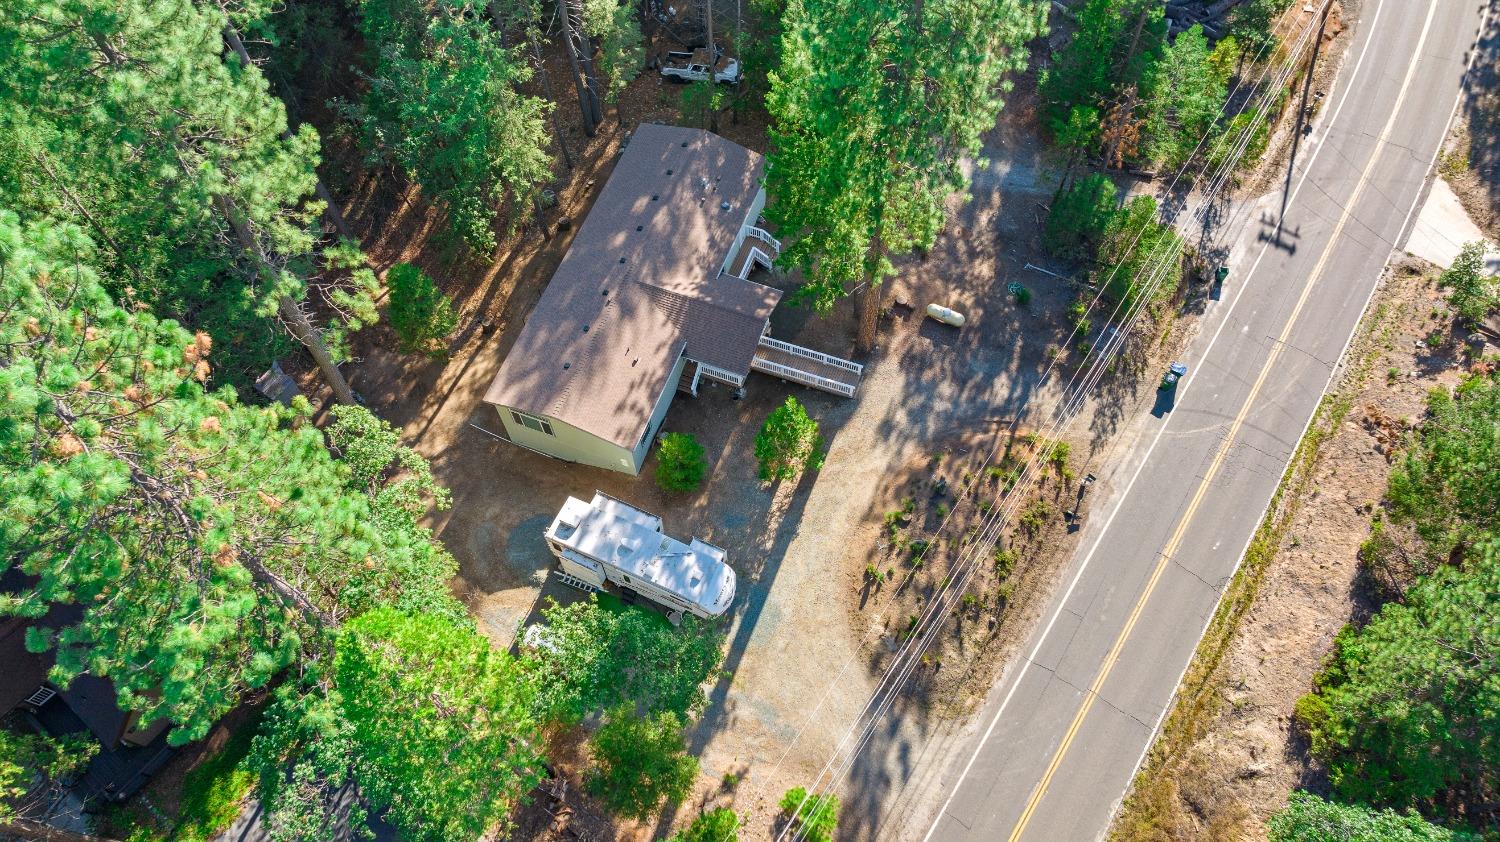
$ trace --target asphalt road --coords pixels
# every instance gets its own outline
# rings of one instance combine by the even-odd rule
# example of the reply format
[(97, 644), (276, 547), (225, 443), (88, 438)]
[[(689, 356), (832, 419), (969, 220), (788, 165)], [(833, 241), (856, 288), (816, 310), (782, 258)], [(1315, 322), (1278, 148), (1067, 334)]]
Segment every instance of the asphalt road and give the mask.
[(1274, 237), (1283, 196), (1267, 204), (1270, 218), (1253, 220), (1232, 252), (1230, 286), (1184, 358), (1191, 370), (1171, 405), (1149, 420), (1133, 476), (1102, 506), (1068, 571), (1061, 591), (1024, 651), (1029, 659), (1012, 666), (990, 697), (977, 734), (955, 753), (941, 783), (947, 800), (933, 820), (906, 834), (936, 840), (1091, 840), (1103, 835), (1155, 731), (1223, 590), (1229, 581), (1360, 319), (1393, 246), (1405, 232), (1458, 96), (1482, 14), (1480, 0), (1365, 0), (1349, 54), (1313, 134), (1300, 148), (1280, 237)]

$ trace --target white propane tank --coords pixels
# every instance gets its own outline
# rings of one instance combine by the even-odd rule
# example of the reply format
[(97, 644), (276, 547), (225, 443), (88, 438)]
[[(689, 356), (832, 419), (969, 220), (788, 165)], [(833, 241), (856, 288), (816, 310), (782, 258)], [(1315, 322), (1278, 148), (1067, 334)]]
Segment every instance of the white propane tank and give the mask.
[(956, 327), (964, 326), (966, 319), (963, 314), (945, 306), (935, 303), (930, 303), (926, 309), (927, 315), (943, 323)]

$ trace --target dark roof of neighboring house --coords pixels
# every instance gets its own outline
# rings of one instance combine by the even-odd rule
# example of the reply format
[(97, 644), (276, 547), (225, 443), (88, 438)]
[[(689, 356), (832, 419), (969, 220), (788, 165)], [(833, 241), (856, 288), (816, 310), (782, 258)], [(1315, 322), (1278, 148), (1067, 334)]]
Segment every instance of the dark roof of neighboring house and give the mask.
[(7, 617), (0, 620), (0, 674), (5, 677), (0, 683), (0, 715), (12, 710), (35, 691), (44, 682), (51, 663), (50, 657), (29, 652), (25, 647), (25, 632), (30, 622), (25, 618)]
[(112, 747), (118, 744), (127, 724), (129, 715), (118, 707), (116, 690), (112, 682), (107, 679), (89, 674), (77, 676), (60, 695), (67, 705), (105, 747)]
[[(54, 605), (41, 620), (14, 616), (0, 617), (0, 675), (5, 676), (0, 682), (0, 714), (8, 713), (40, 687), (45, 680), (54, 659), (51, 651), (39, 654), (28, 651), (25, 646), (26, 629), (33, 624), (54, 627), (75, 622), (79, 613), (76, 607)], [(35, 580), (17, 568), (9, 568), (0, 574), (0, 594), (20, 594), (30, 589)]]
[(740, 375), (747, 374), (765, 322), (781, 295), (779, 290), (718, 273), (761, 186), (762, 156), (703, 130), (647, 124), (639, 126), (484, 397), (487, 402), (551, 417), (624, 447), (635, 447), (676, 362), (681, 354)]
[[(37, 655), (24, 648), (25, 630), (30, 625), (53, 628), (75, 624), (82, 618), (83, 609), (76, 605), (54, 603), (43, 617), (37, 620), (15, 617), (0, 618), (0, 669), (6, 677), (0, 684), (0, 714), (11, 710), (41, 685), (55, 660), (55, 652), (51, 650)], [(86, 674), (76, 677), (68, 688), (59, 690), (59, 695), (95, 736), (107, 747), (118, 743), (127, 722), (127, 714), (119, 708), (113, 683), (104, 678)], [(0, 575), (0, 593), (18, 594), (32, 587), (35, 579), (13, 568)]]
[[(36, 719), (46, 731), (55, 735), (88, 731), (100, 741), (100, 748), (72, 790), (87, 801), (100, 796), (120, 800), (138, 791), (173, 753), (167, 742), (167, 728), (160, 731), (147, 745), (138, 747), (120, 743), (130, 717), (117, 706), (115, 687), (109, 680), (84, 673), (36, 711)], [(0, 714), (10, 712), (42, 685), (55, 659), (55, 652), (31, 653), (24, 647), (25, 629), (33, 624), (54, 629), (79, 622), (84, 610), (78, 605), (53, 603), (43, 618), (0, 617), (0, 688)], [(0, 575), (0, 593), (21, 594), (34, 587), (36, 579), (13, 567)]]

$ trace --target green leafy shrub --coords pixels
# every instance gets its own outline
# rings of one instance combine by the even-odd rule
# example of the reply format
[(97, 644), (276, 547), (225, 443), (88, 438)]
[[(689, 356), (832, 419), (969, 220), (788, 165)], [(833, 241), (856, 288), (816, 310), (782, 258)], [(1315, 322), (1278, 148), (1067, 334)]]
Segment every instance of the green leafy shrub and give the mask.
[(909, 547), (912, 559), (919, 566), (927, 552), (931, 546), (931, 542), (927, 540), (920, 539), (910, 542)]
[(1043, 246), (1048, 253), (1064, 259), (1081, 260), (1092, 257), (1117, 206), (1117, 188), (1109, 178), (1102, 174), (1092, 174), (1076, 181), (1060, 193), (1050, 208), (1043, 235)]
[[(901, 529), (907, 525), (912, 511), (909, 506), (903, 505), (903, 509), (886, 512), (883, 517), (883, 526), (889, 538), (893, 541), (899, 537)], [(911, 502), (909, 497), (906, 502)]]
[(837, 823), (840, 800), (833, 794), (810, 796), (802, 786), (787, 790), (779, 804), (785, 818), (789, 822), (796, 837), (807, 842), (831, 842)]
[(390, 323), (398, 338), (403, 352), (442, 356), (445, 352), (441, 345), (457, 325), (457, 316), (450, 298), (441, 292), (431, 278), (414, 265), (407, 263), (393, 265), (387, 274), (387, 281), (390, 291), (389, 317)]
[(0, 822), (8, 821), (19, 813), (25, 813), (60, 790), (64, 782), (85, 769), (99, 749), (98, 742), (78, 734), (55, 737), (37, 733), (14, 720), (0, 723)]
[(755, 454), (759, 464), (759, 475), (762, 480), (792, 480), (806, 469), (815, 469), (820, 466), (819, 452), (822, 446), (817, 423), (809, 417), (805, 409), (794, 397), (789, 396), (782, 406), (770, 413), (756, 437)]
[(627, 703), (611, 712), (590, 743), (595, 766), (587, 778), (587, 787), (614, 811), (624, 816), (639, 819), (647, 818), (665, 802), (678, 801), (688, 794), (698, 773), (698, 760), (687, 754), (680, 718), (670, 711), (643, 718), (635, 716)]
[(679, 108), (683, 122), (694, 127), (716, 131), (718, 127), (718, 114), (723, 108), (728, 95), (720, 85), (711, 80), (705, 79), (691, 82), (683, 86), (680, 97)]
[[(1210, 139), (1206, 145), (1206, 156), (1209, 171), (1222, 168), (1238, 152), (1237, 166), (1241, 170), (1247, 170), (1257, 163), (1267, 149), (1272, 119), (1256, 120), (1257, 110), (1252, 108), (1237, 114), (1219, 134), (1217, 139)], [(1243, 136), (1250, 131), (1249, 138), (1242, 151), (1234, 140)]]
[(1069, 442), (1059, 440), (1052, 443), (1052, 449), (1050, 453), (1049, 460), (1052, 466), (1060, 471), (1067, 466), (1071, 451), (1071, 447)]
[(1291, 0), (1248, 0), (1231, 10), (1229, 17), (1229, 28), (1230, 36), (1246, 43), (1243, 49), (1257, 48), (1275, 41), (1274, 23), (1291, 3)]
[(668, 433), (663, 435), (657, 456), (656, 480), (659, 486), (669, 492), (690, 492), (698, 489), (702, 484), (707, 468), (704, 458), (704, 448), (698, 444), (692, 435), (684, 433)]
[(1006, 549), (996, 546), (994, 554), (994, 564), (996, 577), (1003, 580), (1011, 573), (1018, 559), (1018, 555), (1013, 549)]
[(1321, 706), (1305, 698), (1298, 706), (1299, 720), (1308, 729), (1313, 753), (1326, 763), (1334, 790), (1349, 800), (1423, 809), (1424, 814), (1455, 817), (1474, 814), (1478, 807), (1500, 800), (1500, 725), (1500, 682), (1495, 681), (1495, 664), (1500, 661), (1500, 616), (1494, 611), (1495, 595), (1500, 593), (1500, 542), (1492, 538), (1480, 555), (1462, 568), (1447, 566), (1420, 580), (1407, 592), (1405, 603), (1388, 603), (1362, 628), (1345, 630), (1336, 638), (1334, 655), (1317, 680)]
[(594, 712), (627, 702), (638, 703), (647, 713), (670, 712), (686, 717), (708, 702), (701, 688), (713, 673), (721, 660), (722, 629), (689, 615), (675, 629), (661, 615), (594, 596), (587, 601), (564, 606), (554, 603), (543, 609), (545, 643), (530, 653), (540, 688), (538, 702), (545, 719), (573, 724)]
[(1325, 754), (1328, 741), (1329, 710), (1325, 698), (1315, 692), (1300, 696), (1294, 706), (1294, 723), (1308, 743), (1313, 754)]
[(1452, 265), (1439, 276), (1439, 286), (1450, 290), (1448, 301), (1458, 315), (1464, 320), (1471, 323), (1481, 323), (1500, 306), (1500, 281), (1486, 274), (1484, 265), (1485, 243), (1480, 241), (1465, 244)]
[(1413, 813), (1403, 815), (1391, 810), (1378, 810), (1363, 806), (1332, 803), (1307, 792), (1292, 793), (1288, 806), (1273, 815), (1267, 824), (1269, 842), (1479, 842), (1479, 837), (1464, 831), (1450, 830), (1430, 823)]
[(1033, 536), (1040, 532), (1052, 510), (1050, 504), (1043, 500), (1038, 500), (1031, 504), (1018, 518), (1019, 525), (1028, 535)]
[(1183, 248), (1183, 239), (1171, 229), (1157, 221), (1157, 203), (1153, 197), (1142, 195), (1115, 212), (1106, 227), (1098, 253), (1099, 268), (1095, 272), (1095, 282), (1104, 284), (1105, 294), (1128, 310), (1141, 302), (1143, 294), (1152, 302), (1170, 298), (1181, 283), (1182, 273), (1179, 259)]
[[(713, 810), (700, 814), (688, 828), (668, 838), (667, 842), (738, 842), (738, 833), (740, 822), (738, 815), (731, 809), (726, 807), (718, 807)], [(732, 776), (726, 775), (726, 779)]]

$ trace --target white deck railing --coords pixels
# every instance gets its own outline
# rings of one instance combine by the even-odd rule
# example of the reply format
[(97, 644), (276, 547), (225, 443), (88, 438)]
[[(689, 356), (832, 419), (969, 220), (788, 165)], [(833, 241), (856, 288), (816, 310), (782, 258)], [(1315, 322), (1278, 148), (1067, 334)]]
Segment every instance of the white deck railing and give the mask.
[(734, 276), (747, 281), (750, 274), (756, 258), (758, 255), (768, 269), (774, 265), (774, 258), (755, 246), (750, 246), (748, 254), (742, 268), (742, 274)]
[(752, 368), (761, 372), (774, 375), (790, 381), (800, 383), (848, 397), (853, 397), (856, 388), (852, 385), (770, 361), (760, 357), (752, 359)]
[(726, 370), (721, 369), (699, 362), (699, 369), (703, 376), (738, 387), (744, 386), (744, 378)]
[(817, 361), (829, 366), (849, 371), (858, 376), (862, 376), (863, 366), (857, 363), (818, 352), (814, 350), (775, 339), (767, 335), (763, 335), (759, 341), (760, 345), (796, 356)]
[(751, 225), (747, 225), (742, 229), (745, 235), (751, 236), (773, 245), (778, 253), (782, 250), (781, 242), (764, 229)]

